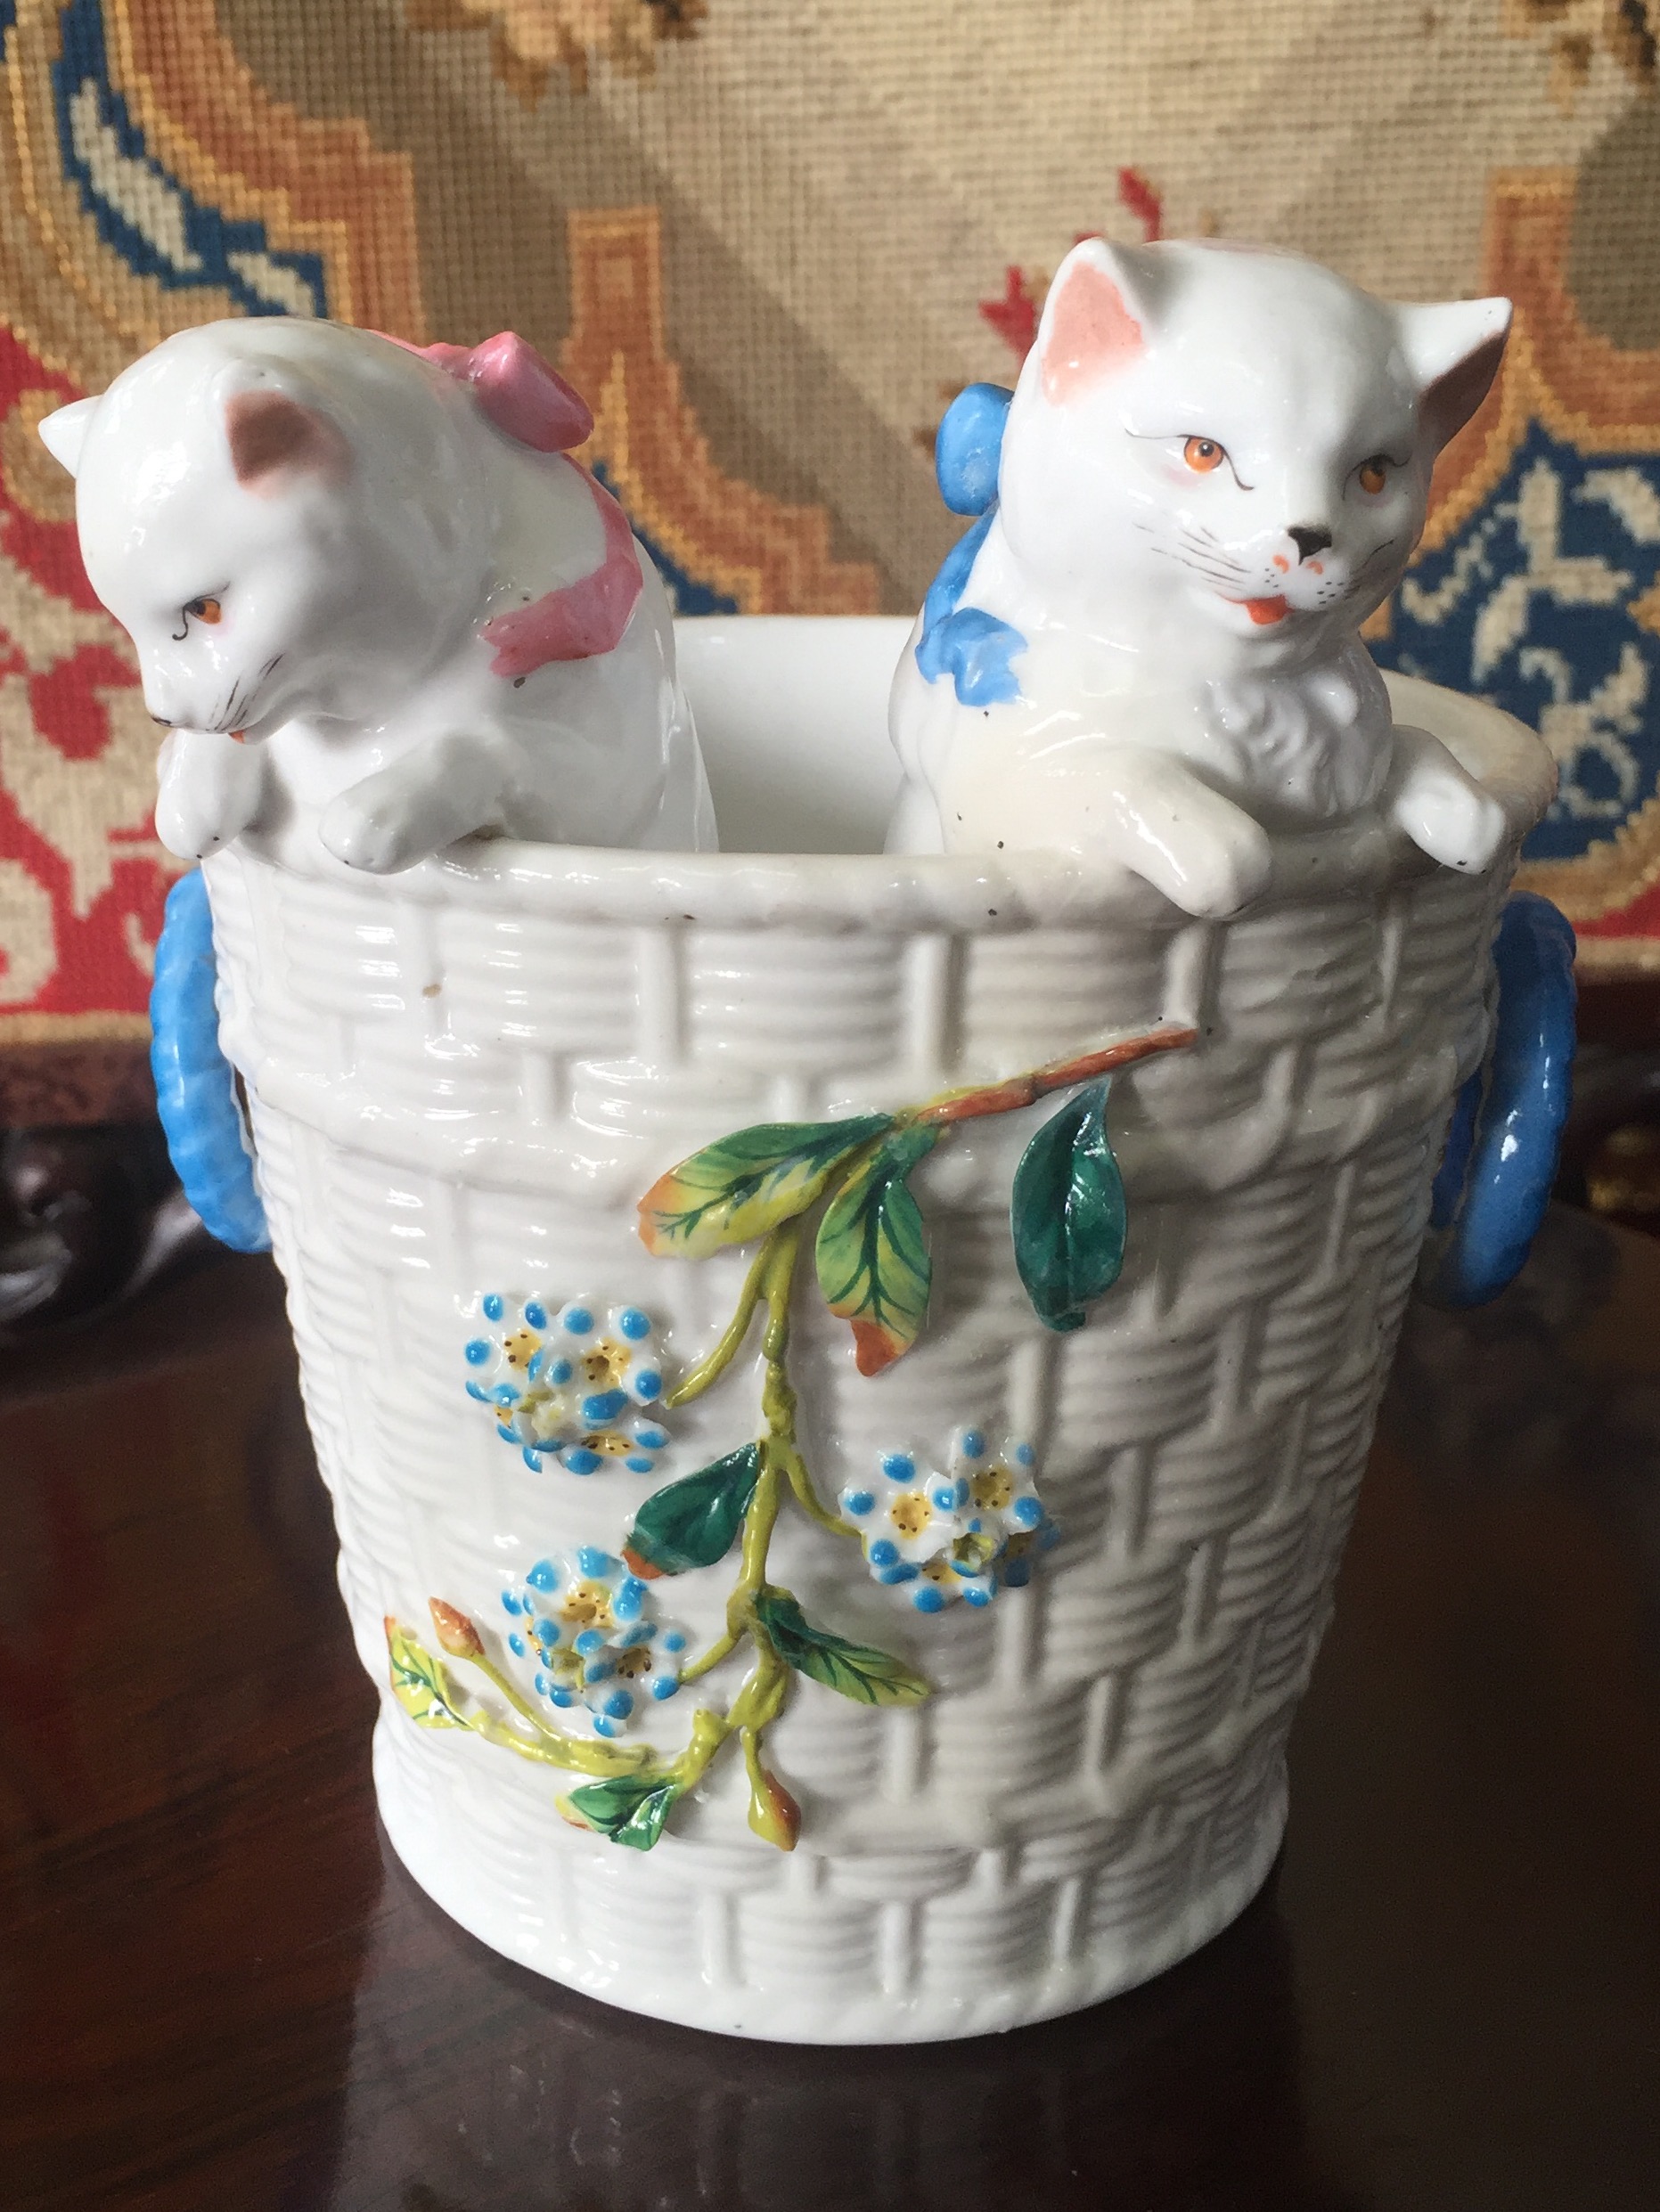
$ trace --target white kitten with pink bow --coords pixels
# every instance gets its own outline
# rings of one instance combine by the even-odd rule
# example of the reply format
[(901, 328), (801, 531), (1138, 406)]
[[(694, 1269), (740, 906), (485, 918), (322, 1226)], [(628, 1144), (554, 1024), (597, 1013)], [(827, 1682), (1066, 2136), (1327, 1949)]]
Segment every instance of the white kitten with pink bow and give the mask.
[(263, 319), (217, 323), (174, 335), (121, 374), (102, 396), (62, 408), (41, 425), (46, 445), (76, 476), (80, 545), (94, 591), (134, 640), (150, 712), (170, 731), (160, 749), (157, 832), (175, 853), (194, 860), (245, 834), (290, 866), (393, 872), (478, 831), (575, 844), (712, 849), (714, 819), (691, 721), (676, 679), (670, 607), (659, 577), (610, 495), (566, 455), (593, 428), (581, 397), (523, 342), (506, 333), (476, 348), (413, 348), (375, 334), (325, 323)]
[(1380, 302), (1322, 267), (1288, 255), (1190, 241), (1126, 249), (1087, 240), (1060, 266), (1013, 398), (981, 385), (962, 395), (942, 426), (937, 466), (949, 504), (982, 517), (941, 569), (895, 680), (890, 727), (907, 776), (887, 841), (894, 851), (1052, 848), (1123, 865), (1195, 915), (1231, 914), (1267, 886), (1271, 831), (1313, 827), (1377, 805), (1438, 862), (1477, 872), (1491, 863), (1506, 833), (1503, 813), (1435, 737), (1393, 722), (1387, 691), (1357, 631), (1398, 582), (1421, 530), (1434, 458), (1479, 404), (1498, 369), (1510, 314), (1501, 298), (1410, 306)]

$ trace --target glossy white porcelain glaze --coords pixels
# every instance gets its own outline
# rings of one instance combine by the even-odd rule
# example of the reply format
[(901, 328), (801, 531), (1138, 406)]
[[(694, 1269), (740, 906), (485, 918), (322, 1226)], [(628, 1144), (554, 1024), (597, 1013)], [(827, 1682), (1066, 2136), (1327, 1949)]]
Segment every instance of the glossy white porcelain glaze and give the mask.
[[(1435, 732), (1503, 818), (1503, 849), (1482, 876), (1432, 864), (1377, 805), (1319, 829), (1269, 832), (1270, 886), (1235, 920), (1192, 919), (1132, 869), (1046, 854), (802, 853), (822, 809), (874, 843), (881, 811), (846, 748), (880, 749), (879, 703), (902, 624), (685, 624), (681, 652), (720, 802), (748, 812), (740, 853), (673, 855), (479, 842), (379, 883), (290, 870), (245, 839), (209, 860), (225, 1045), (248, 1086), (263, 1197), (289, 1290), (308, 1412), (341, 1535), (340, 1579), (364, 1663), (383, 1691), (374, 1761), (382, 1813), (399, 1855), (446, 1909), (505, 1955), (620, 2005), (722, 2031), (805, 2042), (928, 2040), (1006, 2027), (1089, 2003), (1169, 1965), (1237, 1914), (1265, 1875), (1285, 1821), (1284, 1742), (1323, 1627), (1452, 1096), (1484, 1048), (1488, 940), (1517, 842), (1550, 795), (1549, 756), (1501, 714), (1409, 682), (1392, 688), (1402, 717)], [(554, 1804), (577, 1781), (462, 1731), (417, 1726), (388, 1686), (385, 1616), (421, 1627), (432, 1596), (478, 1623), (510, 1672), (511, 1596), (537, 1565), (594, 1550), (609, 1589), (629, 1517), (661, 1483), (702, 1467), (755, 1431), (760, 1377), (753, 1353), (660, 1424), (661, 1441), (579, 1476), (550, 1449), (534, 1467), (465, 1390), (462, 1352), (492, 1293), (504, 1329), (531, 1298), (646, 1320), (638, 1340), (671, 1384), (712, 1346), (732, 1308), (748, 1255), (654, 1259), (636, 1233), (639, 1196), (684, 1155), (750, 1122), (849, 1115), (994, 1079), (1164, 1020), (1193, 1024), (1200, 1041), (1117, 1078), (1108, 1116), (1130, 1201), (1125, 1270), (1080, 1330), (1056, 1335), (1035, 1319), (1009, 1248), (1010, 1179), (1041, 1108), (963, 1125), (915, 1177), (933, 1251), (934, 1299), (916, 1347), (877, 1377), (857, 1373), (846, 1328), (803, 1293), (790, 1355), (805, 1443), (828, 1500), (900, 1445), (940, 1467), (964, 1423), (1033, 1441), (1042, 1497), (1062, 1534), (1025, 1586), (929, 1616), (804, 1516), (779, 1522), (771, 1571), (816, 1622), (899, 1655), (935, 1685), (924, 1703), (881, 1710), (804, 1679), (767, 1736), (767, 1760), (801, 1807), (800, 1841), (786, 1854), (748, 1832), (742, 1761), (716, 1761), (647, 1852), (566, 1825)], [(647, 1601), (702, 1650), (723, 1625), (730, 1568), (652, 1582)], [(677, 1751), (696, 1703), (732, 1694), (737, 1661), (628, 1721), (627, 1735)], [(642, 1352), (622, 1368), (622, 1397), (653, 1403)]]
[(134, 640), (150, 712), (171, 729), (160, 753), (157, 831), (175, 853), (194, 860), (243, 835), (289, 869), (390, 873), (479, 829), (566, 843), (707, 849), (715, 836), (695, 737), (675, 674), (670, 608), (658, 576), (613, 501), (563, 453), (592, 423), (582, 400), (520, 342), (505, 335), (470, 353), (437, 347), (425, 355), (369, 331), (276, 317), (222, 322), (176, 333), (121, 374), (107, 392), (45, 418), (41, 435), (76, 477), (80, 545), (94, 590)]
[(1132, 867), (1191, 914), (1235, 912), (1270, 882), (1275, 832), (1337, 820), (1375, 804), (1442, 865), (1484, 869), (1504, 841), (1504, 816), (1428, 728), (1394, 722), (1383, 682), (1357, 632), (1401, 578), (1420, 532), (1435, 455), (1478, 404), (1497, 367), (1510, 313), (1503, 299), (1393, 306), (1299, 257), (1206, 241), (1119, 248), (1095, 238), (1075, 247), (1057, 274), (1007, 416), (994, 489), (962, 575), (943, 571), (895, 680), (891, 724), (908, 780), (889, 838), (896, 850), (1059, 849)]

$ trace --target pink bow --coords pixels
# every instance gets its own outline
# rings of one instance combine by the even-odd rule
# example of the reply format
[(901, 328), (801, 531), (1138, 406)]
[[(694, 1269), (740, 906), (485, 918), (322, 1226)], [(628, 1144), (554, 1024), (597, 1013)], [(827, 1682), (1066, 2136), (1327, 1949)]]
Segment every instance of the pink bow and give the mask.
[(505, 434), (531, 449), (544, 452), (563, 452), (584, 443), (593, 429), (593, 413), (581, 395), (530, 346), (516, 334), (505, 331), (470, 349), (441, 342), (423, 348), (409, 347), (473, 390), (485, 414)]

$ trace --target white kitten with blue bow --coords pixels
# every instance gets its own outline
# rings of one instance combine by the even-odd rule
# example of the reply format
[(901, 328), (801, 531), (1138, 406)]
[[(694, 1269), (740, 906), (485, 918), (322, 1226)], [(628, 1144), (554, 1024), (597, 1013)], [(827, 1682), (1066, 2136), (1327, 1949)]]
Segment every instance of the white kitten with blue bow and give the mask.
[(1322, 267), (1288, 255), (1190, 241), (1126, 249), (1090, 239), (1062, 263), (1013, 398), (985, 385), (961, 395), (943, 424), (936, 462), (948, 503), (982, 518), (949, 556), (929, 594), (894, 682), (890, 728), (907, 775), (887, 842), (897, 852), (1054, 848), (1123, 865), (1194, 915), (1227, 916), (1263, 890), (1271, 870), (1270, 831), (1312, 828), (1377, 805), (1438, 862), (1480, 872), (1505, 837), (1503, 812), (1429, 732), (1394, 724), (1387, 691), (1357, 631), (1399, 581), (1422, 528), (1433, 461), (1487, 393), (1500, 361), (1511, 311), (1504, 299), (1402, 306), (1377, 300)]

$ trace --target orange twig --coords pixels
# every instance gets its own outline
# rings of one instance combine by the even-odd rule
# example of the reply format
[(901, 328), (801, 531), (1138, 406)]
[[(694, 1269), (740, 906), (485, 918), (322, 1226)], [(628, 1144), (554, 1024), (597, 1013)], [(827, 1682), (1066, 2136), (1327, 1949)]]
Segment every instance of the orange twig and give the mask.
[(940, 1125), (1018, 1110), (1052, 1091), (1104, 1074), (1153, 1055), (1186, 1048), (1197, 1041), (1198, 1031), (1190, 1027), (1168, 1027), (1046, 1065), (1001, 1083), (946, 1095), (905, 1117), (913, 1124)]

